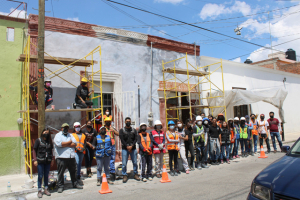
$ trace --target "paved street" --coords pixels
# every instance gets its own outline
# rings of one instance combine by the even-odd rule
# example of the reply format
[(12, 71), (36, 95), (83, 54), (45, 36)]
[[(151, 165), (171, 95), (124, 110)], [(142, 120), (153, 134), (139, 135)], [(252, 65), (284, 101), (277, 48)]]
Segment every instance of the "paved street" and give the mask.
[[(92, 199), (105, 197), (105, 199), (177, 199), (200, 199), (218, 199), (222, 200), (233, 199), (239, 200), (246, 199), (253, 179), (261, 170), (271, 163), (284, 155), (283, 153), (277, 153), (275, 154), (272, 152), (267, 159), (259, 159), (257, 154), (253, 157), (236, 159), (229, 164), (225, 164), (217, 166), (212, 166), (208, 169), (197, 170), (190, 172), (190, 175), (182, 174), (177, 177), (168, 176), (173, 182), (161, 184), (158, 179), (155, 178), (152, 182), (148, 181), (147, 183), (134, 181), (132, 178), (124, 185), (121, 180), (116, 181), (115, 185), (109, 187), (114, 193), (103, 195), (99, 194), (100, 187), (97, 187), (95, 182), (90, 179), (85, 181), (85, 185), (83, 190), (76, 190), (72, 189), (66, 190), (62, 194), (52, 193), (51, 199), (62, 199), (66, 200), (83, 199)], [(37, 199), (36, 193), (26, 195), (26, 199)], [(43, 199), (50, 199), (49, 197), (43, 196)]]

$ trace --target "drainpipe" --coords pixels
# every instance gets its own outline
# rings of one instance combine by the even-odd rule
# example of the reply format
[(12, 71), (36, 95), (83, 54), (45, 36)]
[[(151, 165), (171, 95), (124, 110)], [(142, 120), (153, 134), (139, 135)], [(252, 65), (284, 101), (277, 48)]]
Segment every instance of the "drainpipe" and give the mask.
[(152, 89), (153, 85), (152, 87), (153, 81), (153, 51), (152, 44), (153, 44), (151, 41), (151, 78), (150, 93), (150, 113), (152, 113)]

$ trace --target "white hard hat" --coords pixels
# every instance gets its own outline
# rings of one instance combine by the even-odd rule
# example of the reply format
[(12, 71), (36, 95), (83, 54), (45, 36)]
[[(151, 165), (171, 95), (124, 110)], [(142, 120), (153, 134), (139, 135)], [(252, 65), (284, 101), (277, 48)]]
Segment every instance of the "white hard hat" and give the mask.
[(229, 118), (228, 121), (233, 121), (233, 119), (231, 118)]
[(73, 125), (73, 127), (77, 126), (81, 126), (80, 122), (75, 122)]
[(235, 121), (239, 121), (239, 118), (237, 117), (234, 118)]
[(142, 123), (141, 122), (140, 127), (144, 125), (147, 126), (146, 123)]
[(46, 77), (45, 76), (44, 82), (51, 82), (50, 78)]
[(246, 120), (245, 117), (241, 117), (240, 121), (241, 119), (241, 121), (244, 120), (245, 121)]
[(154, 123), (154, 127), (156, 125), (162, 125), (161, 121), (160, 120), (156, 120)]
[(203, 120), (201, 116), (197, 116), (196, 119), (196, 121), (202, 121)]

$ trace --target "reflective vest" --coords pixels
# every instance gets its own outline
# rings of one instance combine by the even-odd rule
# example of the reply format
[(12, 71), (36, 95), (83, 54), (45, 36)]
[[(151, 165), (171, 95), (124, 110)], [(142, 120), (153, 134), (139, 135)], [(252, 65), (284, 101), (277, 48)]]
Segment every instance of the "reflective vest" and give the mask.
[(148, 155), (152, 155), (152, 149), (150, 147), (151, 143), (151, 140), (149, 134), (150, 133), (146, 133), (146, 142), (145, 140), (142, 134), (142, 133), (139, 134), (141, 138), (141, 143), (145, 151), (148, 150), (149, 150), (149, 151)]
[[(159, 131), (161, 132), (159, 133), (155, 130), (152, 131), (152, 135), (154, 139), (154, 140), (157, 144), (161, 144), (163, 143), (164, 135), (163, 131)], [(157, 145), (153, 144), (153, 154), (158, 154), (162, 152), (164, 153), (166, 152), (165, 147), (165, 145), (164, 145), (162, 150), (159, 150), (159, 147)]]
[(231, 143), (234, 143), (235, 141), (234, 135), (235, 135), (233, 128), (230, 128), (231, 138)]
[[(170, 150), (177, 150), (177, 151), (179, 150), (178, 143), (179, 142), (169, 142), (167, 138), (167, 149)], [(170, 140), (179, 140), (179, 136), (178, 135), (176, 131), (175, 133), (175, 138), (171, 132), (167, 131), (168, 136)]]
[(44, 163), (48, 164), (51, 163), (52, 159), (52, 151), (51, 144), (49, 143), (43, 142), (40, 137), (39, 139), (40, 143), (37, 150), (37, 159), (38, 163)]
[[(203, 135), (197, 137), (196, 139), (196, 143), (203, 142), (205, 142), (205, 133), (201, 134)], [(197, 135), (198, 134), (203, 131), (204, 127), (203, 129), (203, 126), (201, 126), (201, 130), (196, 124), (197, 131)]]
[(240, 137), (240, 128), (239, 124), (236, 128), (236, 126), (234, 126), (234, 130), (236, 137), (236, 139), (239, 139)]
[(252, 125), (253, 123), (252, 135), (258, 135), (257, 125), (257, 121), (254, 122), (254, 124), (251, 120)]
[(77, 141), (77, 145), (75, 149), (75, 152), (83, 152), (84, 155), (85, 153), (85, 149), (84, 145), (86, 137), (85, 134), (82, 133), (82, 136), (80, 141), (79, 142), (79, 138), (77, 134), (75, 133), (72, 134), (76, 141)]
[(100, 158), (105, 156), (107, 157), (111, 156), (111, 138), (107, 135), (105, 135), (104, 143), (103, 140), (100, 135), (97, 135), (96, 137), (97, 141), (96, 150), (96, 157)]
[(112, 143), (112, 145), (115, 145), (115, 140), (114, 133), (115, 132), (111, 131), (105, 127), (106, 129), (106, 135), (110, 136)]
[(108, 116), (112, 121), (112, 116), (111, 115), (107, 116), (108, 115), (103, 115), (103, 120), (105, 120)]
[(246, 126), (244, 128), (240, 127), (240, 138), (243, 139), (247, 139), (248, 137), (248, 132), (247, 134), (248, 126), (244, 125)]

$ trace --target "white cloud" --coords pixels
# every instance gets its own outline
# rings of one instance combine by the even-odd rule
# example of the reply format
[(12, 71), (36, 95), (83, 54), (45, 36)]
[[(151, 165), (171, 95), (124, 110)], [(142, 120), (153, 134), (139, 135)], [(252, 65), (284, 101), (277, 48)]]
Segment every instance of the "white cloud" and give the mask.
[(209, 3), (204, 5), (199, 15), (203, 20), (209, 17), (214, 19), (215, 18), (220, 15), (224, 14), (241, 13), (244, 15), (249, 15), (251, 12), (251, 7), (247, 3), (239, 1), (235, 1), (233, 5), (232, 6), (228, 5), (227, 7), (228, 3), (221, 4), (217, 4)]
[(238, 62), (240, 63), (241, 62), (241, 58), (239, 57), (231, 61)]
[(75, 21), (80, 22), (79, 18), (77, 17), (73, 17), (75, 18), (67, 18), (67, 20)]
[(155, 0), (155, 2), (162, 3), (168, 3), (177, 4), (182, 2), (185, 0)]
[(8, 13), (10, 17), (21, 18), (25, 19), (25, 11), (23, 10), (18, 10), (18, 9), (14, 11), (12, 11), (16, 8), (11, 8), (9, 13), (2, 12), (0, 12), (0, 15), (4, 15), (8, 16)]

